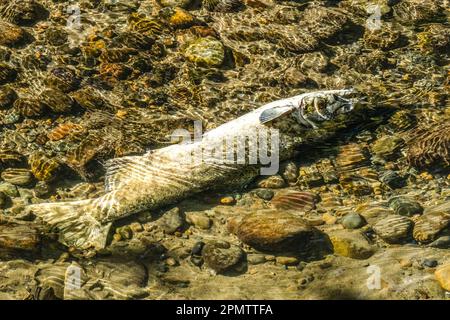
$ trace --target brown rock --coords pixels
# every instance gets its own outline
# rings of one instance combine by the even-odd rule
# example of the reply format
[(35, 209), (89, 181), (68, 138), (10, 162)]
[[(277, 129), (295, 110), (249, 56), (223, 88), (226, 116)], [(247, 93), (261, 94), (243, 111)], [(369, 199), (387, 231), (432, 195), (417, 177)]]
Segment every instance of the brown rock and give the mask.
[(301, 219), (293, 214), (272, 210), (262, 210), (243, 217), (240, 222), (234, 221), (230, 221), (233, 226), (229, 226), (229, 230), (234, 230), (238, 238), (243, 242), (259, 250), (272, 251), (293, 251), (297, 252), (303, 249), (316, 229), (309, 226)]
[(20, 27), (13, 25), (13, 24), (2, 21), (0, 21), (0, 45), (6, 46), (8, 47), (12, 47), (20, 45), (25, 41), (28, 35), (26, 31)]
[(25, 225), (5, 224), (0, 226), (0, 248), (7, 249), (32, 250), (36, 249), (40, 241), (40, 238), (37, 231), (29, 226)]
[(450, 291), (450, 263), (448, 263), (436, 269), (435, 274), (436, 279), (440, 284), (443, 289), (447, 291)]
[(370, 257), (374, 252), (372, 247), (364, 236), (359, 232), (352, 232), (345, 230), (341, 230), (328, 235), (333, 245), (334, 252), (339, 255), (355, 259), (366, 259)]
[(418, 218), (414, 227), (413, 231), (413, 235), (416, 240), (420, 242), (429, 242), (435, 240), (438, 234), (444, 229), (449, 226), (450, 222), (450, 201), (430, 208), (428, 208), (425, 210), (423, 215)]

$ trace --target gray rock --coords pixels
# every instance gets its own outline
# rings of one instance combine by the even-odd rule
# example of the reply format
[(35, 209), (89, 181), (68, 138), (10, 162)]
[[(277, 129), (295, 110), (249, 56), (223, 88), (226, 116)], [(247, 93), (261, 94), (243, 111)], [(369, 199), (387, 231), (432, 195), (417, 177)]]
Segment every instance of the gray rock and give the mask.
[(163, 229), (165, 233), (170, 234), (174, 234), (177, 230), (181, 229), (185, 221), (178, 207), (176, 207), (166, 212), (158, 221), (158, 225)]
[(412, 230), (413, 222), (409, 218), (402, 216), (397, 215), (393, 215), (386, 218), (382, 219), (376, 223), (373, 227), (374, 231), (384, 240), (389, 243), (397, 243), (403, 240), (409, 236)]
[(4, 183), (0, 183), (0, 192), (2, 192), (6, 194), (7, 196), (12, 197), (17, 197), (20, 195), (16, 186), (12, 184), (7, 182), (2, 182)]
[(356, 213), (351, 213), (346, 215), (342, 218), (341, 223), (346, 229), (356, 229), (362, 227), (365, 223), (365, 222), (364, 218), (360, 215)]
[(212, 269), (218, 273), (223, 273), (232, 269), (236, 266), (237, 267), (240, 262), (242, 262), (245, 255), (244, 251), (240, 248), (227, 242), (223, 241), (214, 241), (206, 244), (205, 245), (202, 251), (202, 255), (205, 262), (208, 267)]
[(430, 247), (445, 249), (450, 248), (450, 236), (441, 236), (443, 237), (439, 237), (439, 238), (428, 245)]
[(191, 224), (198, 228), (203, 229), (208, 229), (210, 228), (212, 224), (212, 220), (204, 214), (202, 213), (192, 212), (188, 212), (190, 213), (186, 213), (186, 221)]
[(268, 189), (257, 189), (255, 192), (256, 195), (260, 198), (268, 201), (272, 199), (274, 195), (274, 192), (272, 190)]
[(252, 265), (254, 265), (261, 264), (266, 262), (266, 259), (264, 254), (248, 254), (247, 257), (247, 262)]

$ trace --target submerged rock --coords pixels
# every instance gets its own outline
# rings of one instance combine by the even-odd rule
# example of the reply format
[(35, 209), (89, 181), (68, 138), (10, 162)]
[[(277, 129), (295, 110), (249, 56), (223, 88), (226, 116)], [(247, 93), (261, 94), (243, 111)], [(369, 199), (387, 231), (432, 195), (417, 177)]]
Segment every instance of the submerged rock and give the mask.
[(218, 273), (223, 273), (229, 271), (238, 265), (243, 259), (245, 255), (242, 249), (237, 246), (228, 243), (224, 241), (215, 241), (213, 242), (209, 242), (205, 244), (202, 250), (202, 256), (207, 266), (212, 269)]
[(408, 238), (411, 234), (413, 223), (408, 217), (394, 215), (383, 219), (377, 222), (373, 227), (373, 229), (379, 237), (389, 243), (398, 243)]
[(355, 231), (353, 232), (340, 230), (329, 234), (330, 239), (334, 249), (334, 252), (339, 255), (355, 259), (365, 259), (369, 258), (373, 254), (375, 250), (369, 243), (365, 237), (359, 232)]
[(223, 61), (225, 56), (225, 52), (223, 44), (218, 40), (212, 37), (208, 37), (204, 38), (199, 38), (190, 43), (185, 50), (184, 56), (190, 61), (200, 66), (211, 67), (217, 67), (221, 65)]
[(165, 233), (170, 234), (172, 234), (180, 230), (185, 222), (183, 217), (178, 207), (176, 207), (172, 209), (163, 214), (163, 216), (157, 221), (158, 225), (163, 229)]
[(303, 220), (292, 214), (285, 212), (273, 210), (263, 210), (246, 215), (239, 221), (229, 221), (229, 229), (243, 242), (259, 250), (276, 252), (279, 251), (290, 251), (300, 253), (305, 247), (316, 229), (307, 225)]
[(449, 291), (450, 291), (450, 263), (446, 263), (448, 264), (443, 265), (436, 269), (435, 273), (435, 277), (436, 279), (444, 290)]
[(416, 240), (420, 242), (428, 242), (433, 241), (436, 237), (441, 231), (449, 226), (450, 222), (450, 203), (448, 202), (433, 207), (427, 208), (422, 216), (416, 221), (413, 232), (413, 235)]

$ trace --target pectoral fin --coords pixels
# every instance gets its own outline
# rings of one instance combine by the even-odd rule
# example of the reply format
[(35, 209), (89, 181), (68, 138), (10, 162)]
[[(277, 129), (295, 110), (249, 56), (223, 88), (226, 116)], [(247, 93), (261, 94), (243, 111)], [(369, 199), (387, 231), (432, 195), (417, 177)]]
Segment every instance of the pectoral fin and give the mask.
[(280, 117), (281, 116), (293, 111), (294, 110), (294, 106), (278, 106), (268, 109), (265, 110), (260, 114), (259, 119), (262, 125), (263, 124), (264, 124), (274, 120)]

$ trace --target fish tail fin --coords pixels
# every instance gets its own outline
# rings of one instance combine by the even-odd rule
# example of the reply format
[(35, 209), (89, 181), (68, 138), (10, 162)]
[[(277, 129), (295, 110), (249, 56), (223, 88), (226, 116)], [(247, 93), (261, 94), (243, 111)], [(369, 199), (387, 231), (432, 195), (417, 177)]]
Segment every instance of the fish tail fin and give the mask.
[(48, 224), (59, 229), (59, 241), (67, 246), (73, 246), (81, 249), (85, 249), (93, 247), (96, 249), (100, 249), (106, 246), (107, 237), (112, 223), (102, 223), (94, 217), (96, 211), (100, 208), (94, 204), (94, 199), (67, 202), (45, 203), (29, 205), (28, 210)]

